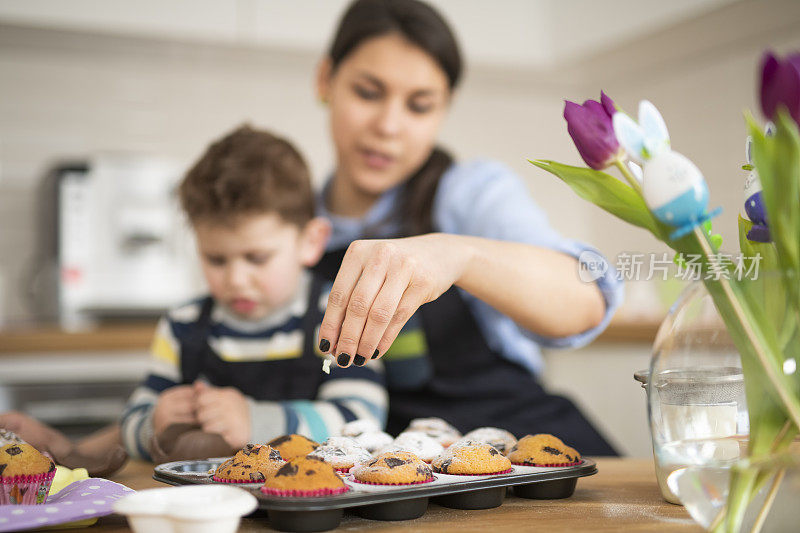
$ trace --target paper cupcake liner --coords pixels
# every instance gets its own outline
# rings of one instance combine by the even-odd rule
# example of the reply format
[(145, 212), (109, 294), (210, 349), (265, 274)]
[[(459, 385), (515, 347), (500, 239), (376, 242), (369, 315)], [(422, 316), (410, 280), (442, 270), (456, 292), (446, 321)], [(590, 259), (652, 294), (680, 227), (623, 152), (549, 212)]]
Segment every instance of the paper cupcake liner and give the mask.
[(353, 467), (340, 468), (336, 468), (335, 466), (335, 470), (340, 473), (345, 473), (345, 474), (350, 472), (350, 469)]
[(432, 476), (431, 478), (421, 481), (417, 481), (405, 483), (382, 483), (363, 481), (353, 478), (351, 482), (362, 484), (380, 486), (398, 486), (415, 485), (424, 484), (432, 482), (436, 480), (436, 478)]
[(216, 482), (222, 483), (247, 484), (252, 484), (256, 483), (263, 484), (264, 480), (259, 481), (247, 480), (232, 480), (220, 478), (216, 476), (212, 476), (212, 480)]
[(313, 497), (335, 495), (341, 494), (346, 492), (350, 489), (348, 486), (332, 489), (329, 488), (312, 490), (287, 490), (271, 488), (261, 486), (260, 491), (266, 495), (286, 497)]
[(496, 475), (500, 475), (510, 473), (513, 471), (513, 468), (509, 468), (509, 469), (502, 471), (487, 473), (454, 473), (436, 472), (439, 473), (443, 473), (448, 475), (469, 476), (473, 476)]
[(512, 464), (520, 466), (548, 467), (563, 467), (574, 466), (582, 464), (584, 460), (579, 460), (581, 461), (566, 463), (542, 463), (516, 462), (512, 462)]
[(31, 505), (44, 503), (47, 497), (48, 493), (56, 472), (55, 469), (48, 473), (33, 475), (25, 475), (5, 477), (0, 477), (0, 505), (16, 504)]

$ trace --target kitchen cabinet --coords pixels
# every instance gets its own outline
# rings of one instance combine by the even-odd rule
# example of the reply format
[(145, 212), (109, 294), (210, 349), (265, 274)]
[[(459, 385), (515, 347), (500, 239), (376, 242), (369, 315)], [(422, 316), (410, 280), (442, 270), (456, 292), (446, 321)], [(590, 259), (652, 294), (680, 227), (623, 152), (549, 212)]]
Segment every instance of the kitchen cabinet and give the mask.
[(69, 436), (78, 437), (118, 420), (130, 395), (146, 373), (149, 356), (147, 347), (155, 324), (108, 327), (96, 331), (77, 334), (64, 332), (54, 328), (37, 328), (14, 332), (0, 332), (0, 412), (12, 409), (24, 412), (63, 431)]

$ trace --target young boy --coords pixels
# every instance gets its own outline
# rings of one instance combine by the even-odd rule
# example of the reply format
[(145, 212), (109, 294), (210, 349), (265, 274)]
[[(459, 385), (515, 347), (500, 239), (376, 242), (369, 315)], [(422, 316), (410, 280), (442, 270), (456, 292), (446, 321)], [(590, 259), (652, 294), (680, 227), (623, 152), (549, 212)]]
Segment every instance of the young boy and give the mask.
[(182, 181), (179, 190), (180, 202), (194, 230), (203, 272), (211, 295), (174, 310), (159, 322), (153, 346), (150, 374), (132, 395), (122, 419), (122, 440), (130, 456), (158, 460), (221, 455), (253, 442), (265, 442), (285, 433), (300, 433), (321, 442), (347, 421), (369, 417), (384, 426), (388, 401), (381, 367), (373, 364), (349, 369), (331, 368), (330, 375), (322, 373), (322, 354), (315, 349), (316, 334), (328, 296), (322, 282), (307, 269), (320, 259), (330, 232), (328, 221), (314, 217), (314, 200), (307, 168), (299, 153), (289, 143), (269, 133), (243, 126), (211, 145)]

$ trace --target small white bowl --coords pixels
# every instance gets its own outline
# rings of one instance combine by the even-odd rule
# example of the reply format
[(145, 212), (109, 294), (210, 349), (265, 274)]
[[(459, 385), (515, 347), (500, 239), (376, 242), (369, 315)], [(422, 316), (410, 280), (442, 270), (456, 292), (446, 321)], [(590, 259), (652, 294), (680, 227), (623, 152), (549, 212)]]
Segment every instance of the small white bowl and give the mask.
[(135, 533), (150, 533), (154, 532), (175, 533), (233, 533), (237, 530), (241, 517), (250, 513), (257, 508), (257, 500), (253, 495), (241, 488), (225, 485), (196, 485), (142, 490), (121, 499), (114, 504), (114, 511), (127, 516), (129, 524)]

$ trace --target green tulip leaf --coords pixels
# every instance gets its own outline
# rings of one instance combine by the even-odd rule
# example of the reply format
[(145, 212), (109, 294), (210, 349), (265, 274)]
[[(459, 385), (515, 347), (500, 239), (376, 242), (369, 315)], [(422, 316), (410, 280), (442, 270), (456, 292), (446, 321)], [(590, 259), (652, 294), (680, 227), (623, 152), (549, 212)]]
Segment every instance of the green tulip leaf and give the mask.
[(650, 231), (659, 237), (658, 223), (641, 197), (628, 185), (606, 173), (588, 168), (570, 166), (547, 160), (528, 160), (532, 164), (557, 176), (570, 186), (578, 195), (610, 213), (627, 222)]

